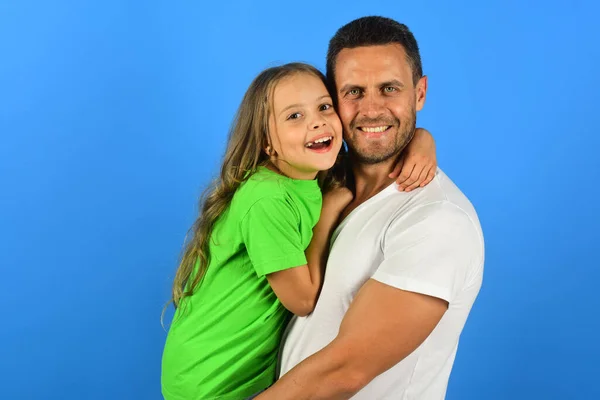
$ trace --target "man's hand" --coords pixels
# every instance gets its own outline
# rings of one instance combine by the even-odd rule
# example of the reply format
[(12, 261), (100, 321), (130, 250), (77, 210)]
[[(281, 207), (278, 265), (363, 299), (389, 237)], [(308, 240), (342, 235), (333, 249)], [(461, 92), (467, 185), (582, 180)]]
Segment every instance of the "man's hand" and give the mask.
[(429, 184), (434, 177), (437, 167), (435, 142), (432, 135), (426, 130), (422, 128), (417, 128), (413, 138), (406, 148), (394, 169), (389, 175), (390, 178), (396, 178), (396, 182), (399, 186), (397, 190), (409, 192), (412, 190)]
[(377, 376), (390, 368), (410, 354), (428, 337), (447, 310), (448, 303), (441, 299), (398, 289), (374, 280), (369, 280), (360, 290), (343, 320), (337, 337), (327, 346), (292, 369), (270, 388), (256, 398), (258, 400), (339, 400), (350, 398)]

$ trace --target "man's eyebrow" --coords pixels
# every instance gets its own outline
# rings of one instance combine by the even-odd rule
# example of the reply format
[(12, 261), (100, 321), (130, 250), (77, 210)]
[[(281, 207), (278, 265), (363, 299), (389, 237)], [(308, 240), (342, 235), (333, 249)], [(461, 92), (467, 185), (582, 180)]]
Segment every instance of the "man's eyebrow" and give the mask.
[(396, 87), (404, 88), (405, 85), (401, 82), (398, 80), (394, 79), (386, 82), (384, 82), (379, 86), (381, 87), (398, 86)]
[[(383, 82), (377, 86), (381, 87), (395, 86), (400, 88), (404, 88), (405, 86), (402, 82), (396, 79), (391, 79), (393, 80)], [(342, 93), (346, 92), (351, 89), (359, 89), (364, 90), (364, 87), (363, 87), (359, 85), (351, 84), (347, 84), (340, 88), (339, 92)]]
[(347, 91), (351, 89), (364, 89), (364, 87), (354, 84), (347, 84), (345, 85), (339, 89), (339, 92), (342, 93)]
[[(299, 108), (304, 106), (304, 104), (296, 103), (298, 104), (293, 104), (286, 107), (280, 111), (279, 115), (283, 114), (285, 112), (290, 109), (295, 108)], [(321, 100), (325, 98), (330, 98), (332, 97), (328, 94), (320, 96), (316, 99), (317, 101)]]

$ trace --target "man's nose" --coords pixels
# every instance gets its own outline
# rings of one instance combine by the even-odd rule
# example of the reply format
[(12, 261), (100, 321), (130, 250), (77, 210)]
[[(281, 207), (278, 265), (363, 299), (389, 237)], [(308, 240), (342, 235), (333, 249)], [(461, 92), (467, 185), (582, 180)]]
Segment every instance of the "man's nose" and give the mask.
[(379, 96), (374, 94), (369, 95), (365, 96), (361, 105), (361, 113), (370, 118), (376, 118), (384, 113), (384, 103), (383, 99)]

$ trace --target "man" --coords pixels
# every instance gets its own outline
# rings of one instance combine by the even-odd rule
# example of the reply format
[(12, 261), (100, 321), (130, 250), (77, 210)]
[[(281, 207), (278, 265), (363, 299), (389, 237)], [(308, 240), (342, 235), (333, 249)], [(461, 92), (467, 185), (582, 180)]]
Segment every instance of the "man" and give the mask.
[(429, 185), (410, 192), (400, 192), (388, 175), (415, 131), (416, 114), (425, 104), (428, 77), (423, 76), (417, 41), (407, 27), (387, 18), (365, 17), (351, 22), (340, 29), (330, 41), (327, 58), (327, 74), (334, 88), (354, 175), (354, 199), (345, 211), (341, 224), (333, 235), (323, 288), (314, 312), (307, 317), (295, 319), (291, 324), (281, 353), (281, 379), (257, 398), (258, 400), (347, 399), (367, 400), (398, 399), (438, 400), (444, 398), (460, 335), (482, 283), (484, 256), (484, 241), (477, 215), (470, 202), (440, 169)]

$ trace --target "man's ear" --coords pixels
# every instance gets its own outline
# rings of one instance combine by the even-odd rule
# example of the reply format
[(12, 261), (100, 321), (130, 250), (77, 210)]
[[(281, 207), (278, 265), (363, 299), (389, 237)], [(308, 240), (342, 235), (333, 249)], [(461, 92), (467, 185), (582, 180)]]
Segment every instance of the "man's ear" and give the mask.
[(428, 80), (427, 76), (422, 76), (417, 83), (416, 88), (415, 94), (416, 98), (416, 111), (420, 111), (423, 107), (425, 103), (426, 97), (427, 88), (428, 84)]

